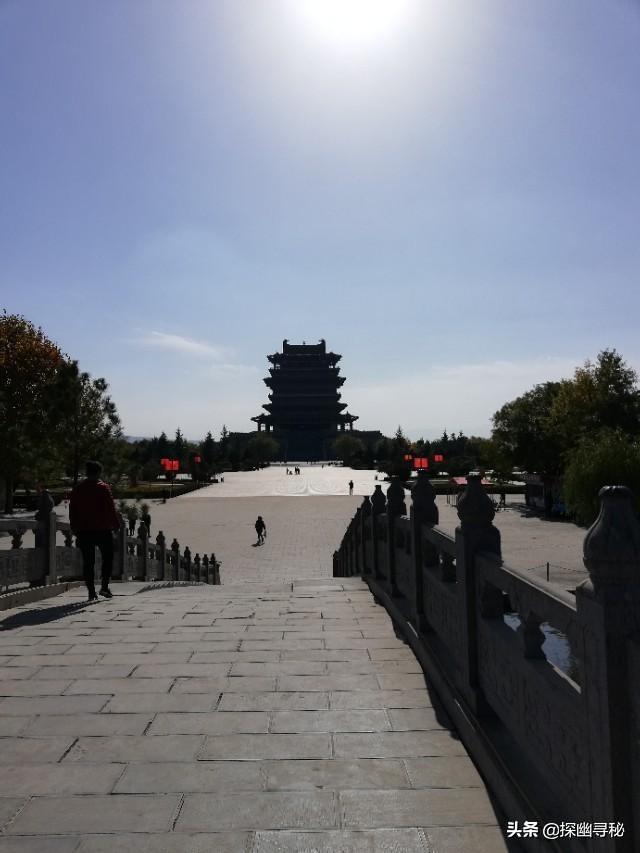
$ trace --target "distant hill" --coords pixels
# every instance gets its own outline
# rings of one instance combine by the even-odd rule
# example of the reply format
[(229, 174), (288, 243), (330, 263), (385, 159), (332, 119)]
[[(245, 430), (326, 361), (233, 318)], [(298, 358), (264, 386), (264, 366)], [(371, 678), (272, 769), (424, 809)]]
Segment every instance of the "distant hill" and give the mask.
[(145, 436), (134, 436), (124, 435), (123, 437), (127, 442), (132, 443), (137, 442), (143, 440), (150, 440), (151, 437)]

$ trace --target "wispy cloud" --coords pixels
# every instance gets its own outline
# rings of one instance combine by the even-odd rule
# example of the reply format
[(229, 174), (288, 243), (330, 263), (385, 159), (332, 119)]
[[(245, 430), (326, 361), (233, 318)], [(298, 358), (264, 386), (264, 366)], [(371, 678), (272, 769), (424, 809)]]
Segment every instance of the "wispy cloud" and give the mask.
[(140, 346), (153, 349), (162, 349), (181, 353), (188, 356), (207, 357), (222, 362), (230, 357), (231, 353), (229, 348), (194, 339), (176, 334), (172, 334), (151, 330), (133, 338), (132, 342)]

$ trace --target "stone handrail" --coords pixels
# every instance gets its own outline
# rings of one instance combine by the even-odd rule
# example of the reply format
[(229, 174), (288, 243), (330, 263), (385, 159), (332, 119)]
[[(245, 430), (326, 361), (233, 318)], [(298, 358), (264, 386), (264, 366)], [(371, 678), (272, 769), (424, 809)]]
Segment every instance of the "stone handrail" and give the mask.
[[(12, 587), (27, 583), (33, 586), (50, 585), (66, 579), (82, 579), (82, 560), (80, 551), (74, 544), (74, 538), (69, 522), (64, 521), (51, 512), (46, 522), (39, 522), (32, 518), (0, 519), (0, 530), (12, 534), (12, 548), (0, 551), (0, 591), (7, 591)], [(125, 521), (121, 518), (121, 527), (114, 534), (115, 553), (112, 577), (114, 581), (138, 580), (155, 581), (178, 581), (220, 584), (220, 565), (214, 554), (192, 557), (188, 547), (183, 550), (175, 539), (168, 549), (162, 530), (152, 541), (143, 522), (139, 525), (137, 537), (128, 536)], [(32, 548), (23, 548), (23, 536), (28, 530), (36, 533), (36, 545)], [(100, 552), (96, 556), (96, 576), (100, 573)], [(58, 544), (58, 534), (63, 534), (63, 544)]]
[[(426, 473), (419, 473), (408, 516), (402, 483), (392, 479), (386, 499), (379, 489), (359, 507), (334, 558), (334, 576), (361, 575), (416, 654), (508, 820), (568, 823), (603, 821), (624, 824), (624, 834), (598, 837), (565, 836), (555, 842), (533, 837), (517, 839), (525, 850), (602, 851), (621, 853), (640, 849), (640, 526), (630, 492), (622, 486), (601, 489), (601, 512), (585, 539), (583, 558), (590, 576), (572, 594), (502, 563), (500, 533), (493, 524), (495, 510), (478, 477), (471, 476), (457, 506), (460, 522), (453, 537), (438, 528), (438, 509)], [(559, 663), (558, 648), (565, 655), (570, 664)]]

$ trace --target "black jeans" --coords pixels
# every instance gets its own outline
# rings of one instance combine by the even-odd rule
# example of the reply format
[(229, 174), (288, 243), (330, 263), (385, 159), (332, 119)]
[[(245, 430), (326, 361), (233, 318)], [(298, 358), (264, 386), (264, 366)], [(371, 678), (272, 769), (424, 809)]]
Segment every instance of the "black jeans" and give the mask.
[(107, 589), (111, 577), (114, 553), (114, 547), (112, 531), (84, 531), (77, 534), (77, 544), (81, 551), (83, 559), (83, 578), (89, 592), (95, 591), (95, 550), (97, 546), (100, 550), (102, 565), (101, 571), (102, 589)]

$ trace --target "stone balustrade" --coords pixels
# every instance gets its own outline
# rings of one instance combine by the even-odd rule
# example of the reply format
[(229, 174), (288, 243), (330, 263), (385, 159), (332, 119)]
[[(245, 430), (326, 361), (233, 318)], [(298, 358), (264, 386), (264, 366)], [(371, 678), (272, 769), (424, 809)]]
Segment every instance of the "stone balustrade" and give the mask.
[[(82, 578), (82, 558), (79, 549), (74, 546), (74, 538), (69, 523), (62, 520), (53, 512), (46, 522), (37, 522), (34, 518), (0, 519), (0, 530), (12, 534), (11, 549), (0, 550), (0, 591), (4, 592), (21, 584), (50, 585), (66, 580)], [(150, 539), (144, 522), (139, 525), (137, 536), (128, 536), (125, 523), (123, 519), (120, 529), (114, 533), (115, 549), (112, 581), (142, 580), (149, 581), (183, 581), (220, 584), (220, 564), (213, 553), (192, 556), (189, 547), (182, 549), (176, 539), (169, 548), (161, 530), (154, 539)], [(36, 547), (23, 548), (23, 538), (26, 531), (36, 532)], [(100, 554), (96, 553), (96, 577), (100, 577)]]
[[(550, 822), (623, 822), (623, 837), (564, 837), (555, 843), (538, 838), (518, 838), (525, 850), (600, 851), (621, 853), (640, 850), (640, 526), (630, 491), (623, 487), (606, 487), (600, 491), (601, 511), (584, 541), (584, 561), (590, 577), (572, 594), (502, 563), (500, 535), (493, 523), (495, 510), (478, 477), (471, 476), (458, 504), (459, 525), (453, 537), (439, 529), (435, 495), (426, 474), (421, 472), (413, 489), (411, 507), (407, 516), (402, 482), (392, 480), (386, 500), (380, 488), (358, 508), (334, 557), (334, 576), (361, 575), (392, 618), (399, 634), (410, 644), (454, 722), (461, 737), (496, 796), (507, 820)], [(554, 664), (553, 643), (566, 647), (572, 666)]]

